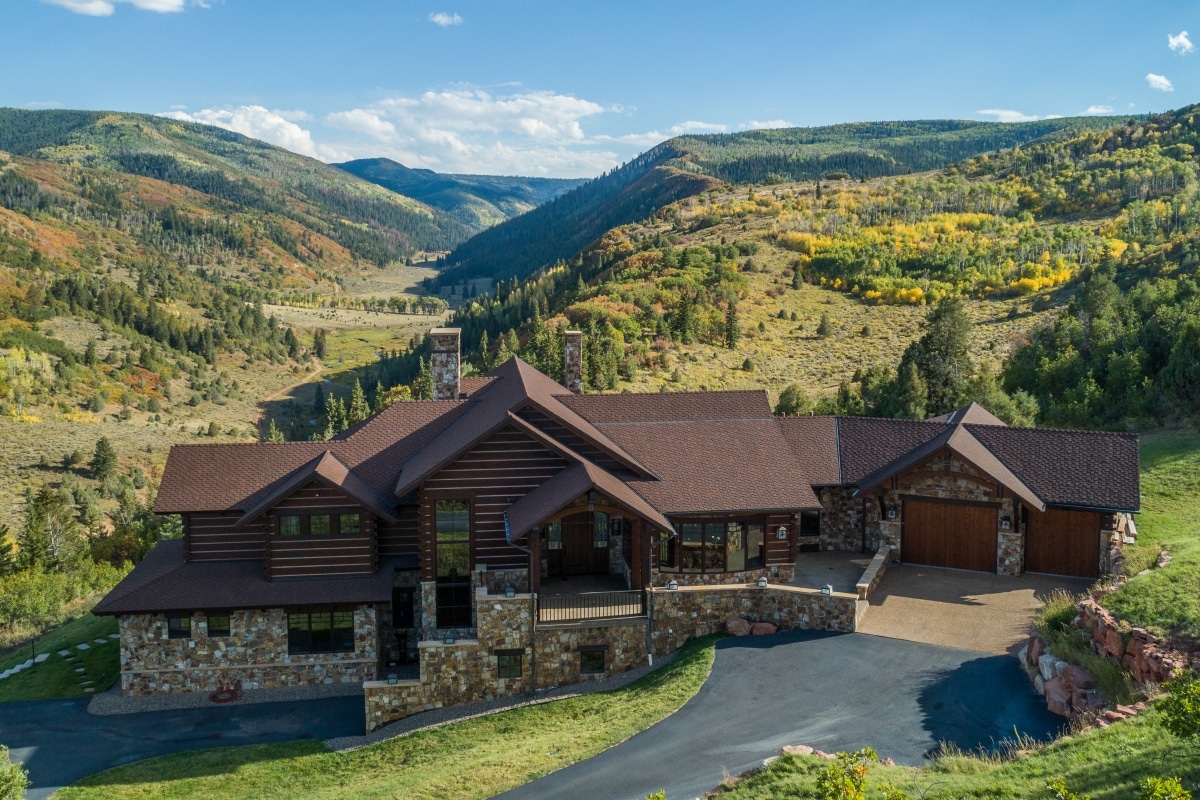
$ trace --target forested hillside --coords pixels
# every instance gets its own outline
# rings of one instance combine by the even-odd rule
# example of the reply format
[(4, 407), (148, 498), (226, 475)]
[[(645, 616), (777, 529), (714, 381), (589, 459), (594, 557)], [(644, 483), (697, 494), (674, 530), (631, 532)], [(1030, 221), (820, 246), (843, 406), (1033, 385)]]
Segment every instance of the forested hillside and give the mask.
[(447, 282), (474, 276), (523, 279), (538, 269), (574, 255), (611, 228), (641, 220), (667, 204), (712, 188), (719, 183), (778, 183), (819, 178), (833, 172), (857, 179), (894, 175), (936, 169), (979, 154), (1080, 130), (1109, 128), (1115, 122), (1110, 118), (1079, 117), (1010, 124), (963, 121), (931, 121), (860, 123), (813, 128), (793, 128), (701, 136), (685, 136), (669, 140), (620, 167), (527, 214), (479, 234), (458, 247), (448, 256)]
[(526, 212), (584, 183), (587, 179), (567, 179), (478, 175), (441, 174), (427, 169), (413, 169), (385, 157), (358, 160), (332, 165), (402, 195), (416, 199), (430, 206), (450, 213), (476, 233)]

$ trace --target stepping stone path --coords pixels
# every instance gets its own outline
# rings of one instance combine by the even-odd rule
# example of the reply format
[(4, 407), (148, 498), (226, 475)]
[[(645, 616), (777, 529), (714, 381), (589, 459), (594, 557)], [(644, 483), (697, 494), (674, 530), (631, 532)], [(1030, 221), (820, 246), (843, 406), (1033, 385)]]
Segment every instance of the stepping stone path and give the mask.
[(86, 643), (81, 643), (77, 645), (76, 644), (76, 649), (83, 650), (91, 649), (90, 648), (90, 646)]
[[(74, 665), (79, 663), (74, 650), (84, 651), (91, 649), (92, 645), (83, 641), (72, 648), (65, 648), (57, 651), (57, 655), (65, 660), (74, 670), (77, 675), (78, 684), (84, 693), (95, 693), (94, 680), (88, 677), (86, 667)], [(41, 653), (0, 673), (0, 680), (6, 679), (49, 659), (51, 653)], [(103, 638), (97, 638), (93, 640), (94, 645), (105, 645), (120, 638), (119, 633), (112, 633)]]

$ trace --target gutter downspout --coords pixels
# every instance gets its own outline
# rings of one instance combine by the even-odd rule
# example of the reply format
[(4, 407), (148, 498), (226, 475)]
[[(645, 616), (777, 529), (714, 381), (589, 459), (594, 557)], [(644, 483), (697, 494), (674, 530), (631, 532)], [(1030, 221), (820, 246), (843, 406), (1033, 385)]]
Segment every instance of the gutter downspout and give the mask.
[(531, 675), (530, 694), (536, 694), (537, 686), (536, 632), (537, 628), (537, 596), (533, 589), (533, 569), (540, 569), (540, 564), (533, 564), (533, 551), (529, 548), (517, 544), (513, 541), (508, 516), (508, 508), (503, 513), (504, 530), (507, 544), (527, 554), (530, 564), (531, 613), (530, 618), (531, 647), (530, 658), (530, 669)]

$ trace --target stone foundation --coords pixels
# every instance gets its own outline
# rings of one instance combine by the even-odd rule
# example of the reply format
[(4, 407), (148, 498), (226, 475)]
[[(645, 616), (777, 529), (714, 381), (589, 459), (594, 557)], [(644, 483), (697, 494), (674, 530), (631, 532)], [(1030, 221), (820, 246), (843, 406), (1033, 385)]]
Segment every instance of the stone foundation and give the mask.
[(288, 655), (287, 612), (283, 609), (231, 611), (229, 637), (208, 637), (206, 615), (193, 613), (190, 638), (169, 639), (165, 615), (132, 615), (120, 617), (121, 687), (126, 695), (213, 691), (223, 688), (257, 689), (339, 682), (360, 682), (376, 678), (378, 664), (376, 610), (373, 606), (359, 606), (354, 612), (354, 652)]
[[(543, 689), (601, 679), (641, 666), (647, 662), (646, 639), (648, 619), (643, 618), (632, 620), (626, 619), (565, 624), (539, 625), (536, 638), (537, 688)], [(580, 649), (598, 648), (604, 651), (604, 672), (582, 673)]]

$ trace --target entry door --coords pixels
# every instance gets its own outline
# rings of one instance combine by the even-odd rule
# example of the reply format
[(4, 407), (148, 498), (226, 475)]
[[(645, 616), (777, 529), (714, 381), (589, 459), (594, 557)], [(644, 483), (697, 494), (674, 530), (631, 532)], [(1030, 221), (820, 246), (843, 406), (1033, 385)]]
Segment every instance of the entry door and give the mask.
[(567, 517), (562, 520), (563, 558), (563, 575), (586, 575), (594, 573), (592, 514), (583, 513)]

